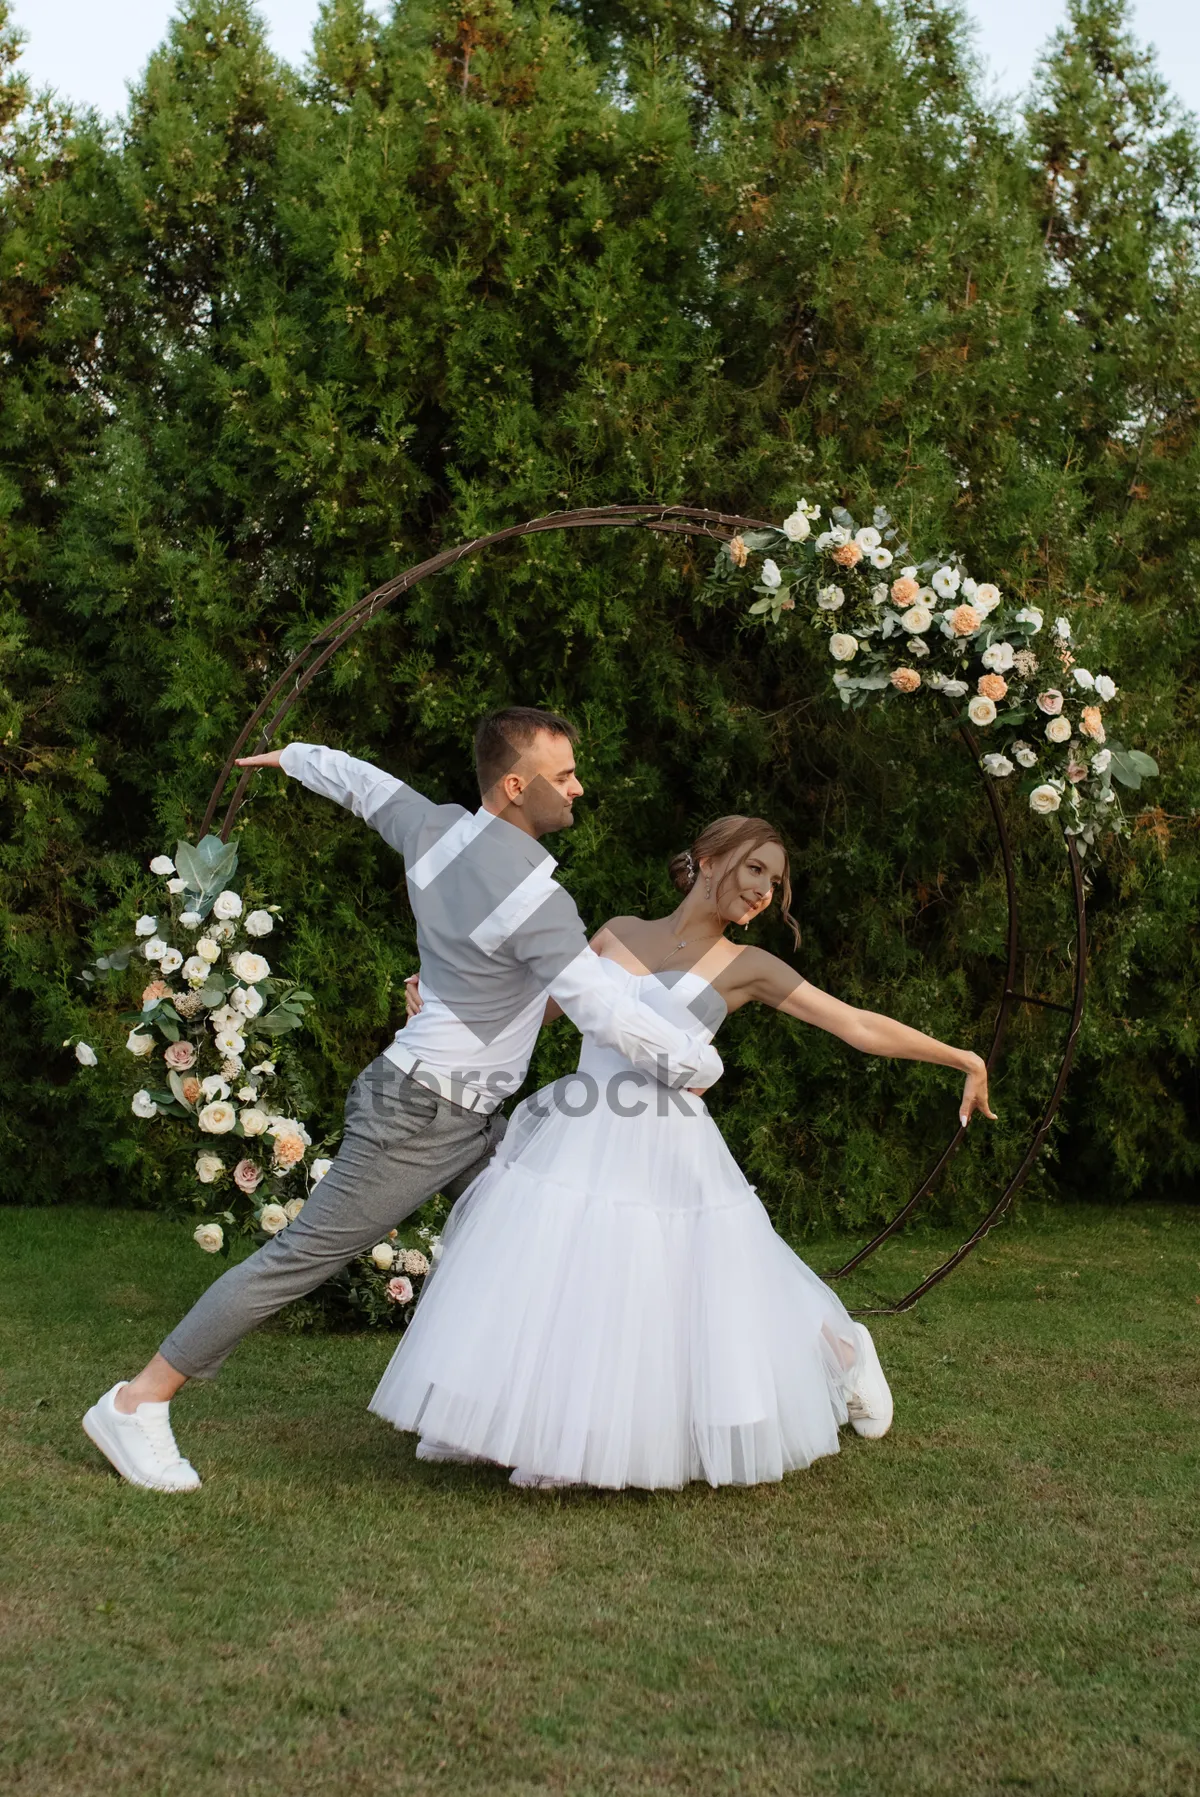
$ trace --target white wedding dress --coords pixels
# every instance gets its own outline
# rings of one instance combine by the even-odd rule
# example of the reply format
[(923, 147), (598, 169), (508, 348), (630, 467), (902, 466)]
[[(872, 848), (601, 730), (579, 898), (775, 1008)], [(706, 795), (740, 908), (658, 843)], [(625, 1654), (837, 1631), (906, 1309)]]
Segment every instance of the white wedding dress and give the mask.
[[(863, 1343), (842, 1302), (779, 1237), (700, 1098), (667, 1093), (616, 1053), (585, 1037), (576, 1075), (518, 1105), (495, 1156), (455, 1206), (443, 1235), (443, 1253), (369, 1407), (401, 1430), (418, 1432), (428, 1458), (485, 1459), (516, 1469), (517, 1482), (570, 1482), (602, 1487), (676, 1488), (695, 1478), (717, 1485), (766, 1482), (835, 1452)], [(695, 1031), (698, 1017), (686, 1007), (706, 985), (702, 974), (636, 975), (610, 961), (607, 965), (661, 1013)]]

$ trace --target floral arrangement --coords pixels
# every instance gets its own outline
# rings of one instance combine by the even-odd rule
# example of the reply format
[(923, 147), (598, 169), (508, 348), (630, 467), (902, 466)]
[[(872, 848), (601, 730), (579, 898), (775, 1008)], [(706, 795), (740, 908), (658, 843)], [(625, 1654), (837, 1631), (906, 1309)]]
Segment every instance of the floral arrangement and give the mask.
[[(194, 1154), (195, 1184), (180, 1208), (200, 1216), (191, 1238), (204, 1253), (228, 1255), (233, 1236), (269, 1240), (293, 1223), (333, 1161), (318, 1153), (303, 1120), (303, 1088), (288, 1062), (287, 1035), (302, 1025), (313, 995), (273, 973), (263, 950), (281, 912), (274, 904), (248, 910), (235, 886), (238, 847), (211, 836), (150, 860), (149, 871), (164, 880), (162, 901), (133, 924), (134, 940), (100, 957), (78, 976), (88, 988), (110, 974), (149, 974), (138, 1009), (119, 1014), (132, 1063), (130, 1110), (143, 1124), (182, 1132)], [(348, 1321), (404, 1327), (440, 1247), (440, 1237), (426, 1225), (413, 1232), (424, 1248), (400, 1244), (398, 1230), (356, 1259), (295, 1312), (297, 1326)], [(81, 1067), (96, 1067), (100, 1058), (90, 1042), (67, 1038)]]
[(1058, 818), (1082, 855), (1108, 829), (1129, 834), (1114, 782), (1135, 790), (1159, 769), (1151, 756), (1111, 738), (1103, 711), (1119, 693), (1111, 674), (1080, 665), (1069, 618), (1058, 615), (1047, 635), (1042, 610), (1004, 595), (994, 583), (973, 579), (959, 558), (914, 560), (885, 509), (875, 509), (872, 524), (860, 527), (845, 509), (834, 508), (828, 528), (815, 532), (822, 508), (801, 500), (779, 528), (736, 534), (722, 549), (715, 575), (722, 582), (745, 572), (757, 596), (748, 613), (777, 628), (801, 604), (800, 618), (821, 637), (833, 663), (832, 684), (846, 706), (910, 703), (926, 692), (957, 703), (956, 721), (988, 732), (992, 746), (982, 756), (982, 768), (996, 781), (1014, 776), (1033, 813)]

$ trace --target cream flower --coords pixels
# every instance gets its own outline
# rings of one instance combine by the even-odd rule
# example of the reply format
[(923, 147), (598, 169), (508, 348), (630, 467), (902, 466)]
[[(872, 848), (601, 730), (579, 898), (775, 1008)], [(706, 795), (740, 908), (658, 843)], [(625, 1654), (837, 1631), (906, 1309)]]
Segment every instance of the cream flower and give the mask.
[(1054, 628), (1056, 634), (1063, 642), (1071, 640), (1071, 626), (1069, 620), (1064, 616), (1060, 616), (1055, 619)]
[(215, 1099), (226, 1100), (229, 1096), (229, 1087), (219, 1075), (208, 1075), (201, 1082), (201, 1087), (203, 1094), (207, 1100), (211, 1101)]
[(1015, 613), (1015, 622), (1019, 624), (1026, 624), (1030, 626), (1033, 634), (1037, 633), (1042, 629), (1044, 621), (1044, 614), (1037, 607), (1023, 607)]
[(1030, 809), (1040, 815), (1047, 815), (1058, 811), (1061, 801), (1059, 791), (1051, 784), (1042, 784), (1031, 792), (1029, 800)]
[(285, 1208), (277, 1203), (267, 1203), (260, 1212), (258, 1219), (260, 1226), (266, 1234), (274, 1236), (286, 1228), (289, 1220)]
[(387, 1271), (391, 1269), (396, 1254), (388, 1242), (380, 1242), (371, 1251), (371, 1259), (378, 1270)]
[(160, 969), (166, 976), (182, 968), (184, 958), (180, 951), (171, 946), (160, 959), (159, 963)]
[(787, 539), (792, 542), (799, 542), (804, 540), (810, 535), (811, 525), (808, 516), (802, 511), (797, 509), (784, 520), (782, 528)]
[(1108, 771), (1112, 759), (1110, 750), (1103, 748), (1092, 757), (1091, 768), (1095, 773), (1102, 774)]
[(294, 1221), (303, 1210), (306, 1200), (302, 1198), (295, 1198), (287, 1203), (284, 1207), (289, 1222)]
[(250, 913), (244, 920), (244, 928), (249, 935), (259, 937), (270, 934), (274, 927), (274, 921), (269, 912), (263, 909), (258, 909)]
[(922, 637), (913, 637), (908, 639), (906, 645), (910, 654), (918, 658), (927, 658), (931, 653), (928, 645)]
[(837, 633), (830, 638), (830, 652), (834, 659), (840, 662), (846, 662), (851, 660), (857, 652), (859, 645), (857, 640), (852, 634)]
[(189, 930), (197, 929), (203, 920), (200, 913), (193, 911), (185, 911), (180, 914), (179, 922), (181, 926)]
[(261, 994), (255, 987), (243, 988), (234, 988), (229, 997), (230, 1005), (245, 1017), (252, 1019), (262, 1011), (265, 1002)]
[(143, 953), (147, 960), (158, 961), (167, 952), (168, 944), (156, 935), (144, 944)]
[(1069, 740), (1072, 733), (1070, 721), (1064, 716), (1058, 715), (1049, 719), (1045, 727), (1045, 736), (1051, 743), (1060, 744)]
[(218, 1223), (201, 1223), (193, 1233), (193, 1239), (202, 1250), (208, 1253), (216, 1253), (220, 1251), (224, 1242), (223, 1230)]
[(185, 881), (181, 878), (176, 877), (166, 880), (166, 889), (169, 894), (176, 896), (185, 890)]
[(933, 621), (933, 615), (929, 608), (920, 604), (914, 604), (899, 617), (902, 628), (911, 635), (920, 635), (929, 629)]
[(249, 1070), (253, 1076), (272, 1077), (276, 1070), (274, 1061), (267, 1060), (257, 1064)]
[(155, 1117), (157, 1113), (157, 1106), (147, 1090), (143, 1089), (134, 1094), (131, 1104), (132, 1113), (139, 1118), (145, 1120)]
[(769, 558), (764, 561), (761, 573), (762, 584), (770, 590), (778, 589), (781, 584), (781, 574), (776, 562)]
[(248, 950), (243, 950), (232, 961), (232, 970), (236, 977), (248, 985), (256, 984), (270, 975), (270, 966), (264, 957)]
[(197, 956), (209, 964), (214, 964), (219, 960), (221, 952), (220, 946), (212, 936), (206, 935), (198, 940), (195, 946)]
[(158, 855), (149, 862), (149, 871), (159, 876), (174, 874), (176, 870), (173, 860), (165, 855)]
[(1106, 675), (1100, 675), (1095, 678), (1095, 690), (1099, 699), (1104, 702), (1111, 702), (1115, 697), (1118, 690), (1110, 677)]
[(943, 679), (939, 690), (948, 698), (959, 698), (965, 695), (969, 689), (967, 682), (959, 679)]
[[(1000, 592), (994, 584), (986, 582), (974, 586), (974, 592), (969, 595), (972, 605), (986, 616), (1000, 604), (1001, 600)], [(969, 583), (964, 583), (964, 593)]]
[(893, 561), (893, 554), (886, 546), (882, 545), (869, 552), (868, 559), (873, 568), (880, 570), (885, 570), (891, 566)]
[(1083, 690), (1091, 690), (1095, 684), (1094, 676), (1085, 668), (1077, 666), (1071, 669), (1072, 677)]
[(313, 1184), (319, 1182), (330, 1170), (333, 1165), (332, 1158), (321, 1157), (313, 1161), (310, 1166), (310, 1177)]
[(127, 1038), (126, 1047), (129, 1052), (139, 1057), (144, 1056), (152, 1052), (155, 1046), (154, 1036), (141, 1034), (136, 1028), (129, 1033)]
[(220, 920), (228, 920), (236, 918), (242, 914), (242, 900), (238, 894), (230, 890), (224, 890), (216, 896), (212, 909), (213, 915)]
[(882, 540), (879, 530), (872, 526), (865, 526), (858, 529), (854, 535), (854, 540), (864, 553), (876, 550), (880, 545)]
[(134, 925), (135, 933), (138, 937), (149, 937), (155, 934), (157, 927), (157, 917), (147, 914), (139, 917)]
[(884, 603), (888, 597), (888, 586), (884, 583), (880, 583), (873, 587), (871, 591), (871, 603), (877, 606)]
[(90, 1045), (80, 1040), (75, 1046), (74, 1052), (77, 1062), (84, 1067), (95, 1067), (98, 1063), (98, 1057)]
[(821, 610), (831, 611), (841, 608), (844, 603), (845, 597), (844, 591), (839, 586), (831, 584), (823, 587), (817, 591), (817, 605)]
[(1013, 646), (1007, 642), (998, 642), (991, 645), (983, 651), (981, 658), (983, 665), (992, 672), (1001, 673), (1008, 672), (1013, 667), (1014, 655)]
[(198, 1126), (205, 1133), (222, 1134), (232, 1131), (237, 1121), (237, 1113), (234, 1106), (223, 1100), (217, 1100), (208, 1104), (199, 1112), (197, 1120)]
[(995, 703), (987, 697), (977, 695), (971, 699), (967, 708), (968, 716), (973, 723), (980, 727), (987, 727), (995, 721), (997, 714)]
[(245, 1037), (235, 1028), (227, 1028), (216, 1031), (214, 1035), (214, 1044), (218, 1052), (223, 1056), (240, 1056), (245, 1048)]
[(986, 772), (994, 778), (1003, 778), (1009, 776), (1015, 771), (1013, 762), (1001, 753), (988, 753), (982, 759), (982, 764)]
[(213, 1183), (225, 1170), (224, 1163), (221, 1157), (209, 1151), (203, 1151), (197, 1157), (195, 1163), (195, 1171), (200, 1182), (207, 1185)]
[(202, 985), (207, 981), (209, 972), (209, 964), (197, 955), (193, 955), (184, 962), (182, 968), (183, 975), (191, 984)]
[(1018, 741), (1013, 744), (1013, 755), (1020, 766), (1027, 769), (1036, 765), (1037, 759), (1036, 751), (1027, 743), (1023, 741)]
[(936, 594), (943, 599), (953, 598), (957, 594), (960, 584), (960, 576), (957, 571), (947, 566), (943, 566), (934, 573), (931, 580), (931, 584)]
[(268, 1122), (266, 1114), (260, 1109), (253, 1107), (242, 1110), (240, 1120), (244, 1134), (249, 1137), (254, 1137), (262, 1134), (266, 1131)]

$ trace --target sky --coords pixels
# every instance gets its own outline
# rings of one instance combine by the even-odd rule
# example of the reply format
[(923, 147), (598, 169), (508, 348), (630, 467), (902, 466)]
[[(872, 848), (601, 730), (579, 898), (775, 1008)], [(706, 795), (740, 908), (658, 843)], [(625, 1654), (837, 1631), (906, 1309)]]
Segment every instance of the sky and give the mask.
[[(93, 106), (108, 116), (120, 111), (126, 102), (126, 84), (135, 78), (162, 37), (174, 8), (173, 0), (14, 0), (13, 13), (28, 39), (22, 61), (36, 87), (51, 86), (72, 101)], [(966, 0), (967, 10), (978, 26), (977, 47), (987, 63), (992, 95), (1019, 95), (1029, 82), (1040, 49), (1064, 16), (1063, 0)], [(1160, 67), (1185, 105), (1200, 115), (1200, 0), (1135, 0), (1134, 13), (1138, 35), (1158, 48)], [(266, 18), (275, 52), (290, 63), (303, 61), (319, 0), (258, 0), (259, 11)]]

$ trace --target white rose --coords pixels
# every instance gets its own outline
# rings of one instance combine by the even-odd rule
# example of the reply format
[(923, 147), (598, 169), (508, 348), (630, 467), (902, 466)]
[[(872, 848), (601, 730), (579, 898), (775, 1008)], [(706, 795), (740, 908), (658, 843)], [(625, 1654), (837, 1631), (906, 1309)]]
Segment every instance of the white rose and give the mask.
[[(977, 584), (964, 581), (962, 590), (974, 608), (986, 616), (1000, 604), (1001, 600), (1000, 592), (994, 584), (988, 582)], [(969, 585), (974, 589), (970, 594), (966, 593)]]
[(960, 591), (964, 599), (969, 600), (973, 602), (974, 595), (980, 589), (978, 584), (972, 577), (967, 577), (962, 580)]
[(194, 955), (183, 962), (182, 972), (186, 980), (194, 984), (202, 984), (207, 981), (209, 970), (208, 963), (198, 956)]
[(844, 591), (838, 585), (828, 585), (818, 590), (817, 597), (818, 608), (828, 611), (839, 609), (844, 603)]
[(221, 1055), (235, 1057), (241, 1055), (245, 1047), (245, 1039), (238, 1030), (231, 1028), (216, 1031), (214, 1038), (215, 1046)]
[(324, 1178), (333, 1165), (333, 1159), (322, 1157), (311, 1162), (310, 1173), (311, 1179), (314, 1184)]
[(266, 1115), (261, 1109), (251, 1108), (242, 1111), (240, 1119), (244, 1134), (250, 1137), (258, 1136), (264, 1133), (267, 1127), (268, 1120)]
[(303, 1209), (306, 1201), (301, 1198), (295, 1198), (287, 1203), (284, 1208), (289, 1222), (293, 1221), (299, 1216)]
[(184, 958), (180, 951), (172, 947), (167, 949), (166, 953), (160, 958), (159, 966), (162, 972), (167, 976), (181, 968)]
[(219, 960), (221, 951), (219, 944), (211, 936), (207, 935), (200, 938), (196, 944), (196, 954), (208, 964), (214, 964)]
[(201, 1090), (206, 1099), (211, 1100), (217, 1099), (226, 1100), (229, 1095), (229, 1087), (219, 1075), (209, 1075), (201, 1080)]
[(185, 890), (185, 881), (181, 878), (175, 877), (166, 881), (166, 888), (169, 894), (176, 896)]
[(1098, 697), (1104, 702), (1111, 702), (1115, 697), (1118, 690), (1110, 677), (1106, 675), (1101, 675), (1095, 678), (1095, 690)]
[(928, 630), (932, 624), (933, 618), (931, 611), (925, 606), (920, 604), (914, 604), (900, 616), (901, 627), (911, 635), (918, 635)]
[(944, 679), (940, 689), (945, 696), (951, 698), (959, 698), (966, 694), (969, 689), (967, 682), (957, 679)]
[(395, 1256), (394, 1251), (390, 1244), (384, 1242), (376, 1245), (371, 1251), (371, 1259), (378, 1270), (387, 1271), (392, 1267)]
[(269, 1235), (275, 1236), (286, 1227), (289, 1220), (286, 1210), (280, 1205), (276, 1203), (267, 1203), (260, 1212), (258, 1219), (261, 1228)]
[(1111, 751), (1104, 747), (1093, 757), (1091, 765), (1094, 772), (1101, 774), (1105, 773), (1109, 768), (1111, 763)]
[(983, 696), (977, 696), (972, 698), (968, 706), (968, 716), (973, 723), (981, 727), (987, 727), (995, 721), (997, 714), (996, 707), (993, 701)]
[(143, 947), (143, 954), (147, 960), (157, 961), (167, 952), (168, 944), (157, 936), (153, 936)]
[(994, 778), (1001, 778), (1006, 777), (1014, 772), (1014, 764), (1005, 755), (998, 753), (988, 753), (982, 759), (982, 764), (986, 772)]
[(1044, 783), (1032, 791), (1029, 799), (1030, 809), (1040, 815), (1045, 815), (1058, 811), (1061, 802), (1060, 795), (1054, 786)]
[(941, 597), (947, 599), (954, 597), (957, 593), (960, 585), (960, 577), (956, 570), (944, 565), (933, 574), (931, 583), (936, 594)]
[(207, 1133), (221, 1134), (231, 1132), (237, 1121), (237, 1113), (233, 1106), (223, 1100), (217, 1100), (205, 1106), (200, 1112), (197, 1120), (199, 1128)]
[(857, 652), (859, 645), (857, 640), (852, 634), (837, 633), (830, 638), (830, 652), (834, 659), (840, 662), (846, 662), (851, 660)]
[(1068, 741), (1071, 735), (1071, 724), (1065, 716), (1059, 715), (1049, 719), (1045, 728), (1045, 736), (1051, 743), (1060, 744)]
[(251, 1105), (256, 1101), (258, 1094), (254, 1086), (246, 1085), (238, 1089), (235, 1095), (240, 1103)]
[(1055, 619), (1054, 630), (1061, 640), (1068, 641), (1071, 637), (1071, 626), (1069, 620), (1064, 616), (1060, 616)]
[(224, 1163), (221, 1157), (206, 1151), (198, 1155), (195, 1162), (195, 1171), (200, 1182), (207, 1185), (213, 1183), (224, 1172)]
[(136, 1028), (128, 1034), (126, 1045), (127, 1050), (133, 1054), (140, 1057), (151, 1053), (155, 1046), (154, 1036), (141, 1034)]
[(1085, 668), (1077, 667), (1071, 669), (1072, 676), (1078, 685), (1085, 690), (1091, 690), (1095, 684), (1094, 676)]
[(1014, 665), (1014, 651), (1012, 645), (1007, 642), (999, 642), (991, 645), (983, 651), (981, 658), (983, 665), (992, 671), (1000, 673), (1008, 672)]
[(797, 509), (784, 520), (782, 528), (787, 539), (792, 542), (799, 542), (804, 540), (810, 535), (811, 527), (809, 519), (803, 511)]
[(889, 590), (886, 583), (879, 583), (871, 590), (871, 602), (875, 605), (879, 605), (885, 603), (889, 596)]
[(220, 1251), (224, 1243), (223, 1231), (220, 1225), (215, 1223), (201, 1223), (194, 1232), (193, 1239), (202, 1250), (208, 1253), (215, 1253)]
[(149, 862), (149, 870), (156, 875), (165, 875), (174, 874), (176, 870), (173, 860), (165, 855), (158, 855)]
[(877, 570), (885, 570), (891, 566), (893, 559), (892, 552), (884, 546), (880, 546), (870, 552), (867, 558), (872, 566)]
[(868, 526), (858, 529), (855, 533), (854, 540), (862, 550), (866, 553), (876, 549), (880, 546), (882, 540), (879, 532), (875, 527)]
[(135, 934), (140, 937), (154, 935), (157, 928), (157, 918), (148, 914), (139, 917), (135, 925)]
[(143, 1089), (134, 1094), (131, 1104), (131, 1110), (134, 1115), (145, 1120), (157, 1116), (157, 1106), (147, 1090)]
[(251, 951), (243, 950), (232, 961), (232, 970), (236, 977), (249, 986), (269, 977), (270, 967), (265, 958)]
[(186, 911), (180, 914), (179, 922), (182, 927), (191, 930), (198, 928), (203, 920), (200, 913), (193, 911)]
[(269, 912), (261, 908), (250, 913), (244, 921), (244, 927), (247, 933), (253, 936), (258, 937), (270, 934), (274, 927), (274, 922)]
[(1028, 744), (1022, 741), (1017, 741), (1013, 746), (1013, 753), (1020, 766), (1027, 769), (1036, 765), (1037, 755), (1033, 748)]
[(906, 645), (910, 655), (919, 658), (926, 658), (931, 653), (928, 644), (920, 637), (913, 637), (908, 640)]
[(228, 920), (240, 916), (242, 909), (242, 900), (238, 894), (230, 890), (223, 890), (216, 898), (212, 907), (213, 915), (221, 920)]
[(81, 1041), (76, 1044), (74, 1052), (77, 1062), (83, 1067), (92, 1067), (98, 1065), (98, 1059), (95, 1052), (89, 1044)]
[(772, 590), (779, 588), (781, 584), (781, 575), (777, 565), (773, 559), (768, 558), (764, 561), (761, 576), (762, 584)]

